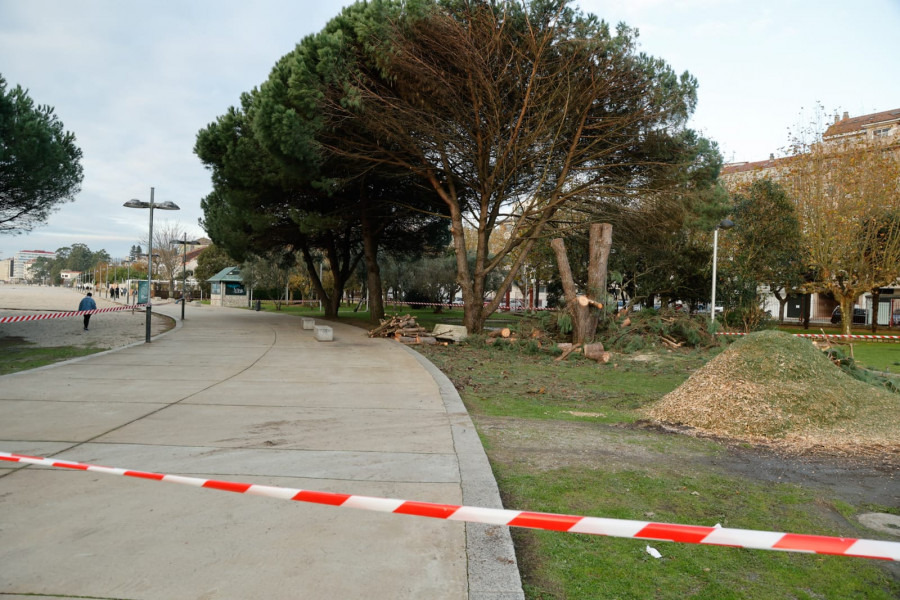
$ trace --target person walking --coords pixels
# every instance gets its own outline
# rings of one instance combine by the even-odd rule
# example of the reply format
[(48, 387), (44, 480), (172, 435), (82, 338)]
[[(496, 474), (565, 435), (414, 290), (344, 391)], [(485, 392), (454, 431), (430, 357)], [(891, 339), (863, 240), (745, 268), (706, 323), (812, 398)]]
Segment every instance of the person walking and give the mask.
[[(92, 296), (92, 292), (88, 292), (86, 296), (81, 301), (78, 307), (78, 311), (89, 311), (98, 309)], [(86, 313), (83, 317), (84, 331), (88, 331), (88, 327), (91, 315)]]

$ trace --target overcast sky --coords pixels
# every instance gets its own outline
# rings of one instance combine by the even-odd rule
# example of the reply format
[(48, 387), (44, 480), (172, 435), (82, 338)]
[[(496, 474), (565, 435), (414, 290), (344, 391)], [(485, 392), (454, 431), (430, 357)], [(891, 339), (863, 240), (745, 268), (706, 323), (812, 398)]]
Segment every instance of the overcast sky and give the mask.
[[(84, 182), (76, 199), (52, 215), (47, 224), (26, 235), (0, 235), (0, 258), (11, 258), (18, 250), (53, 250), (79, 242), (121, 258), (148, 233), (148, 211), (122, 207), (129, 198), (149, 200), (151, 185), (157, 202), (173, 201), (182, 208), (177, 212), (154, 212), (155, 225), (168, 220), (199, 237), (200, 200), (211, 191), (209, 175), (192, 151), (197, 132), (238, 102), (239, 94), (263, 83), (274, 63), (304, 37), (319, 30), (349, 2), (345, 0), (158, 0), (147, 2), (126, 0), (0, 0), (0, 71), (10, 87), (21, 84), (36, 103), (51, 105), (83, 151)], [(582, 0), (576, 4), (614, 24), (621, 21), (639, 29), (642, 50), (666, 60), (679, 72), (689, 70), (699, 81), (699, 103), (691, 125), (718, 143), (727, 161), (760, 160), (788, 145), (788, 128), (795, 128), (819, 101), (829, 113), (848, 111), (851, 116), (900, 108), (900, 0)]]

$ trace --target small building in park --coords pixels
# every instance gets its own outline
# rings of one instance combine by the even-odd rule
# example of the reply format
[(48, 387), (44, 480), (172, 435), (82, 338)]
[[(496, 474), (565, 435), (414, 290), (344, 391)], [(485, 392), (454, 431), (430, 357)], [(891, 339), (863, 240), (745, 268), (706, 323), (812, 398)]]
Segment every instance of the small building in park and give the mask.
[(239, 267), (227, 267), (208, 279), (211, 287), (210, 298), (210, 305), (215, 306), (238, 307), (246, 307), (248, 303), (247, 291), (242, 279), (241, 273)]

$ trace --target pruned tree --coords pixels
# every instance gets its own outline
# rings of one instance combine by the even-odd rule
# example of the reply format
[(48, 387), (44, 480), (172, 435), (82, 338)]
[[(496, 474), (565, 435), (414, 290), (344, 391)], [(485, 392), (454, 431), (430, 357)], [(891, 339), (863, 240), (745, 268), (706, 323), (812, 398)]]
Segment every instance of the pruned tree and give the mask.
[[(459, 283), (465, 303), (464, 323), (470, 331), (480, 331), (488, 315), (495, 310), (536, 240), (561, 207), (576, 198), (635, 198), (660, 164), (646, 144), (649, 138), (679, 129), (694, 108), (696, 83), (688, 73), (678, 76), (662, 61), (637, 52), (636, 33), (622, 24), (613, 33), (605, 22), (569, 7), (567, 1), (497, 2), (383, 2), (353, 5), (323, 31), (317, 53), (301, 48), (277, 66), (280, 94), (265, 110), (288, 131), (306, 131), (310, 122), (322, 123), (321, 149), (346, 160), (379, 168), (401, 168), (431, 186), (449, 211)], [(514, 250), (519, 250), (493, 300), (485, 305), (486, 279)], [(496, 228), (509, 224), (510, 237), (495, 254), (488, 251)], [(475, 238), (475, 262), (469, 266), (467, 225)], [(308, 84), (312, 74), (324, 73), (331, 75)], [(290, 138), (281, 136), (280, 145), (289, 146)]]
[(26, 232), (45, 222), (51, 213), (62, 203), (72, 201), (80, 189), (83, 173), (81, 165), (82, 151), (77, 147), (74, 134), (66, 131), (51, 106), (37, 105), (19, 85), (7, 92), (7, 81), (0, 75), (0, 233), (19, 233)]
[(875, 288), (893, 284), (900, 276), (900, 181), (900, 148), (894, 143), (819, 142), (805, 143), (801, 140), (796, 142), (794, 155), (788, 167), (786, 182), (797, 205), (798, 214), (806, 245), (811, 269), (816, 275), (816, 281), (807, 286), (811, 291), (830, 292), (839, 301), (844, 317), (842, 327), (844, 333), (849, 335), (852, 322), (853, 306), (859, 296)]

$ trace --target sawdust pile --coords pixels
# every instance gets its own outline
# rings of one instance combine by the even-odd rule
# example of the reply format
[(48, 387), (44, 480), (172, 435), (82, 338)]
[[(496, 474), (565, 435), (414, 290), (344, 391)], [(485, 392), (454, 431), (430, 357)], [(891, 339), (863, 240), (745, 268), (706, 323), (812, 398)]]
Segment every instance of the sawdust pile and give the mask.
[(765, 331), (749, 335), (735, 343), (693, 375), (680, 387), (667, 395), (649, 409), (647, 414), (653, 421), (692, 428), (696, 432), (757, 442), (772, 442), (796, 450), (818, 448), (841, 453), (900, 453), (900, 396), (857, 380), (845, 374), (807, 340), (778, 331)]

